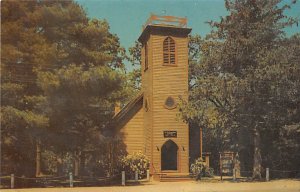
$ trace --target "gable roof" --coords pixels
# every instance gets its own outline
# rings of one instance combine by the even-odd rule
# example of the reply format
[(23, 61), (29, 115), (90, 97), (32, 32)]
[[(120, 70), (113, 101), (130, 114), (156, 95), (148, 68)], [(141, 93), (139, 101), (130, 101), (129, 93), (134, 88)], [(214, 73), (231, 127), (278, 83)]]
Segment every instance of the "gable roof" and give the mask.
[(143, 105), (143, 92), (141, 92), (124, 107), (113, 117), (108, 126), (109, 128), (112, 132), (116, 132), (118, 130), (125, 124), (141, 109)]
[(121, 109), (121, 111), (114, 116), (112, 120), (114, 121), (118, 121), (122, 119), (132, 108), (138, 104), (143, 103), (140, 101), (143, 101), (143, 93), (139, 93), (136, 97), (129, 102), (126, 106)]

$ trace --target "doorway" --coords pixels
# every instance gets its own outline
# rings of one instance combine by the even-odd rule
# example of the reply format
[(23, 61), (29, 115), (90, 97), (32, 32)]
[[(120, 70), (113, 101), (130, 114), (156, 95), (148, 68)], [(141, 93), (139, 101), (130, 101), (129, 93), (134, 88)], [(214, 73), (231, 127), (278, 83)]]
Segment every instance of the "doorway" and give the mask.
[(161, 149), (161, 170), (177, 170), (178, 152), (178, 148), (177, 144), (173, 141), (171, 140), (169, 140), (165, 142)]

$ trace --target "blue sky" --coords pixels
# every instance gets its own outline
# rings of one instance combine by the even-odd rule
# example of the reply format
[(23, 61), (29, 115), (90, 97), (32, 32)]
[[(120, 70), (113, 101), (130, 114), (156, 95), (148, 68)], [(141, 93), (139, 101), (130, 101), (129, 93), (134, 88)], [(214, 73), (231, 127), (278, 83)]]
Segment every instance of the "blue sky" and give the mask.
[[(109, 22), (112, 33), (117, 34), (120, 39), (121, 45), (127, 49), (128, 47), (133, 46), (135, 41), (140, 35), (142, 30), (142, 26), (147, 20), (151, 13), (159, 15), (170, 15), (182, 17), (187, 17), (188, 21), (188, 27), (192, 28), (192, 34), (199, 34), (203, 36), (210, 32), (210, 26), (204, 22), (212, 20), (217, 22), (221, 16), (227, 15), (224, 5), (224, 0), (75, 0), (86, 10), (88, 17), (92, 18), (105, 19)], [(300, 18), (300, 2), (297, 2), (286, 14)], [(294, 27), (286, 30), (290, 34), (300, 31), (300, 22), (298, 27)], [(127, 63), (128, 69), (132, 68)], [(285, 0), (286, 2), (290, 2), (289, 0)]]

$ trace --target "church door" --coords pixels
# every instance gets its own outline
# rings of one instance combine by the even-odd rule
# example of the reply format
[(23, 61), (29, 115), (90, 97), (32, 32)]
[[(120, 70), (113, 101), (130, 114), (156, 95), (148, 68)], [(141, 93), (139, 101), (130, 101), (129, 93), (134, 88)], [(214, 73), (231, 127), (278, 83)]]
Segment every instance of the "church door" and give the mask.
[(177, 159), (178, 147), (175, 142), (171, 141), (173, 140), (169, 140), (165, 142), (161, 149), (161, 170), (177, 170)]

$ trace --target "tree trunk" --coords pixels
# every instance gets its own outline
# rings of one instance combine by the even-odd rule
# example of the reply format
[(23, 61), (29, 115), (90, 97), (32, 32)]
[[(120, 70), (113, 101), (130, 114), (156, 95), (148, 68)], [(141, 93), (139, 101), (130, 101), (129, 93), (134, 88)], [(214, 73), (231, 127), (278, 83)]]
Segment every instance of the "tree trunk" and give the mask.
[(108, 160), (109, 158), (108, 167), (109, 165), (108, 170), (108, 176), (109, 178), (112, 174), (112, 170), (111, 172), (112, 168), (112, 144), (111, 146), (112, 141), (110, 140), (108, 143), (108, 153), (109, 157)]
[(240, 170), (241, 172), (240, 160), (238, 152), (237, 152), (234, 158), (234, 169), (237, 171), (235, 173), (237, 178), (241, 177)]
[(80, 164), (79, 168), (80, 166), (80, 170), (79, 174), (81, 175), (85, 175), (85, 153), (83, 152), (81, 152), (80, 157)]
[(36, 172), (35, 176), (37, 177), (41, 175), (41, 143), (40, 139), (37, 139), (36, 142)]
[(62, 155), (58, 156), (56, 158), (57, 171), (57, 175), (59, 176), (63, 175), (63, 161), (61, 157)]
[(79, 176), (79, 171), (80, 165), (79, 156), (76, 152), (75, 154), (74, 161), (74, 176), (77, 177)]
[(262, 167), (262, 160), (261, 156), (260, 141), (260, 134), (256, 127), (255, 126), (254, 133), (254, 156), (253, 169), (253, 173), (252, 178), (258, 180), (259, 180), (263, 177), (261, 175)]

